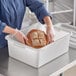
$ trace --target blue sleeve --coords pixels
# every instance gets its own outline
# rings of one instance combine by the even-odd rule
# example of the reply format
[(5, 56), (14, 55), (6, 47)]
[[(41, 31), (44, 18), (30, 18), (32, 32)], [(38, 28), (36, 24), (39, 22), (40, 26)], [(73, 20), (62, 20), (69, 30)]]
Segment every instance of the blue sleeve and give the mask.
[(6, 23), (5, 23), (0, 20), (0, 35), (4, 29), (6, 25)]
[[(6, 25), (6, 23), (5, 23), (0, 20), (0, 34), (2, 34), (2, 32), (4, 29)], [(1, 13), (1, 0), (0, 2), (0, 15)]]
[(28, 8), (29, 7), (31, 11), (35, 13), (39, 21), (43, 24), (44, 24), (43, 18), (46, 16), (50, 16), (50, 18), (52, 18), (50, 14), (49, 14), (45, 8), (43, 3), (42, 3), (38, 0), (26, 0), (26, 4)]

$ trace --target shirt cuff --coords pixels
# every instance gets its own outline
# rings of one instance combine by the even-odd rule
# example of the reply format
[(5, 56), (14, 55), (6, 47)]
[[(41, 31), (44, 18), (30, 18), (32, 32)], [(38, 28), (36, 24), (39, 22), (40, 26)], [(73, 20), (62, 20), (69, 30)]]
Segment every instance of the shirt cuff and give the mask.
[(45, 24), (43, 19), (44, 19), (45, 16), (49, 16), (50, 18), (51, 19), (52, 19), (52, 15), (49, 13), (47, 11), (44, 6), (40, 9), (40, 15), (38, 17), (39, 22), (43, 24)]
[(2, 22), (0, 22), (0, 34), (2, 34), (2, 32), (7, 24)]

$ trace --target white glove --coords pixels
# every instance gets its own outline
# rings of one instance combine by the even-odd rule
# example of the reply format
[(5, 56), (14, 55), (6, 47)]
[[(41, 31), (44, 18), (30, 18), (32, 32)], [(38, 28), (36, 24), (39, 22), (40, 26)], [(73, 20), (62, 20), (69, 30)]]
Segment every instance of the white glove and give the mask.
[(55, 31), (52, 25), (51, 29), (49, 28), (46, 29), (47, 37), (48, 35), (48, 40), (49, 42), (48, 43), (54, 42)]
[(27, 37), (20, 31), (16, 29), (16, 31), (13, 35), (18, 41), (24, 44), (26, 43)]

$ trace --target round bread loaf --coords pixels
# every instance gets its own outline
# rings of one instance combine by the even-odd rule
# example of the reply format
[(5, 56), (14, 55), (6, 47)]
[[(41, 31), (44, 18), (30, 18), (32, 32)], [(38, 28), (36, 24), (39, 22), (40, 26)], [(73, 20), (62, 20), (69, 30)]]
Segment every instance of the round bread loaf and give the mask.
[(29, 32), (28, 32), (27, 36), (28, 40), (26, 43), (28, 45), (35, 48), (40, 48), (48, 44), (48, 40), (47, 36), (44, 31), (42, 31), (37, 29), (33, 29)]

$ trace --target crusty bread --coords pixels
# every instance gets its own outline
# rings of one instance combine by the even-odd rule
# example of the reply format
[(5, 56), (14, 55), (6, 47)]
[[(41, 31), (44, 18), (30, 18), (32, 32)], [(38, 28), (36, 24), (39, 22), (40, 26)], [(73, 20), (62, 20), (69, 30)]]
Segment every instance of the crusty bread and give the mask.
[(48, 40), (47, 36), (44, 31), (39, 30), (35, 29), (33, 29), (29, 32), (28, 32), (27, 36), (28, 40), (28, 42), (26, 42), (26, 44), (32, 47), (36, 48), (40, 48), (48, 44)]

